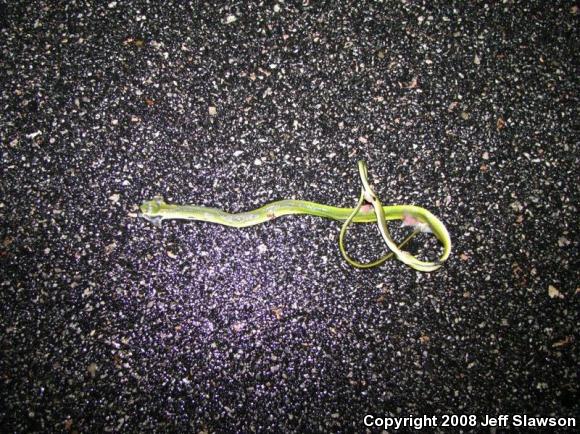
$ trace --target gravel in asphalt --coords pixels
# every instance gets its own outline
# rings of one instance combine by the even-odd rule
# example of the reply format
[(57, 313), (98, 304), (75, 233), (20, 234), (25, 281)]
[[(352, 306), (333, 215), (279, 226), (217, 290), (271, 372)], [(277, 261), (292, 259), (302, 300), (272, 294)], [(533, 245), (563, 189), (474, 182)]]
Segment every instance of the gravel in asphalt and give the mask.
[[(218, 6), (200, 2), (98, 1), (0, 2), (0, 243), (0, 424), (2, 432), (365, 432), (364, 416), (471, 414), (579, 417), (578, 332), (580, 294), (578, 266), (578, 6), (572, 1), (487, 2), (241, 2)], [(202, 223), (165, 222), (160, 230), (136, 216), (139, 203), (161, 194), (168, 202), (206, 205), (236, 212), (288, 197), (353, 207), (360, 190), (356, 160), (366, 159), (374, 187), (384, 204), (415, 204), (429, 209), (447, 225), (454, 244), (452, 256), (439, 272), (422, 274), (394, 261), (374, 270), (355, 270), (342, 260), (337, 245), (340, 223), (307, 216), (290, 216), (251, 228), (235, 229)], [(369, 261), (384, 250), (374, 226), (358, 226), (349, 235), (355, 256)]]

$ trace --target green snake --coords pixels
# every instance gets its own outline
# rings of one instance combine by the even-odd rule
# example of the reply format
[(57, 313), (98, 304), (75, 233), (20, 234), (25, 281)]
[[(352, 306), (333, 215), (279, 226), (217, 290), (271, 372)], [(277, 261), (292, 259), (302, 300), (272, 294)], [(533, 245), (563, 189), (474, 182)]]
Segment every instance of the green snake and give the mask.
[[(397, 205), (383, 206), (369, 183), (366, 162), (358, 161), (358, 167), (362, 185), (359, 199), (356, 208), (341, 208), (303, 200), (282, 200), (273, 202), (254, 210), (233, 214), (218, 209), (200, 206), (168, 204), (159, 196), (140, 205), (141, 217), (159, 226), (163, 220), (174, 219), (204, 221), (239, 228), (251, 226), (266, 222), (285, 215), (312, 215), (344, 222), (339, 235), (339, 248), (342, 255), (347, 262), (357, 268), (369, 268), (377, 266), (394, 257), (415, 270), (428, 272), (437, 270), (450, 255), (451, 241), (447, 229), (440, 220), (424, 208), (411, 205)], [(361, 263), (347, 255), (344, 240), (348, 227), (353, 223), (377, 223), (380, 233), (390, 252), (371, 263)], [(432, 262), (419, 260), (415, 255), (401, 249), (420, 232), (432, 232), (444, 248), (438, 260)], [(400, 244), (394, 241), (387, 226), (387, 221), (402, 220), (403, 224), (415, 228)]]

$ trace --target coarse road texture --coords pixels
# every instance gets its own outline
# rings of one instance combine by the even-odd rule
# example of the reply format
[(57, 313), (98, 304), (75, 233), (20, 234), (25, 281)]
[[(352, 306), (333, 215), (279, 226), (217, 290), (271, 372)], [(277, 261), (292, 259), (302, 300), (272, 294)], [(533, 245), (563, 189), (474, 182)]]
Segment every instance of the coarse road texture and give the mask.
[[(578, 6), (573, 2), (433, 2), (429, 1), (233, 3), (229, 6), (145, 1), (13, 1), (0, 3), (0, 130), (1, 144), (0, 221), (0, 432), (364, 432), (364, 415), (512, 414), (576, 416), (580, 413), (578, 332), (580, 293), (578, 265)], [(448, 226), (454, 245), (451, 259), (435, 274), (419, 273), (394, 260), (373, 270), (356, 270), (342, 260), (337, 244), (340, 223), (307, 216), (288, 216), (257, 227), (235, 229), (204, 223), (165, 222), (160, 230), (135, 215), (140, 202), (162, 194), (168, 202), (207, 205), (231, 211), (248, 210), (278, 199), (293, 198), (353, 207), (360, 191), (356, 160), (366, 159), (374, 187), (384, 204), (417, 204), (430, 210)], [(348, 235), (353, 256), (368, 261), (385, 251), (375, 226), (358, 224)], [(418, 250), (430, 239), (426, 234), (411, 247)]]

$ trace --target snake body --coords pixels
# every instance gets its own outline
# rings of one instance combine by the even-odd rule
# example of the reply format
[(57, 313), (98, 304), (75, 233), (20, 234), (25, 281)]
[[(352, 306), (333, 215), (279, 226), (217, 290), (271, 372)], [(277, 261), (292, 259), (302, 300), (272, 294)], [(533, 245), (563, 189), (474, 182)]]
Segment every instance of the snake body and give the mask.
[[(366, 163), (359, 161), (358, 166), (362, 184), (358, 205), (354, 208), (343, 208), (302, 200), (283, 200), (272, 202), (255, 210), (233, 214), (214, 208), (190, 205), (167, 204), (163, 199), (158, 197), (140, 204), (141, 217), (159, 226), (163, 220), (174, 219), (202, 221), (238, 228), (243, 228), (263, 223), (285, 215), (311, 215), (344, 222), (339, 237), (339, 248), (346, 261), (358, 268), (368, 268), (376, 266), (394, 257), (414, 269), (421, 271), (435, 271), (448, 258), (451, 250), (451, 242), (447, 229), (440, 220), (427, 210), (421, 207), (410, 205), (382, 205), (369, 184)], [(361, 263), (349, 257), (344, 246), (344, 237), (350, 224), (355, 223), (373, 223), (377, 224), (380, 232), (391, 253), (384, 256), (370, 263)], [(443, 246), (443, 252), (436, 262), (422, 261), (401, 248), (420, 232), (432, 232)], [(416, 222), (415, 229), (405, 240), (398, 244), (392, 239), (386, 221), (401, 220), (409, 218)], [(363, 208), (364, 201), (369, 203)]]

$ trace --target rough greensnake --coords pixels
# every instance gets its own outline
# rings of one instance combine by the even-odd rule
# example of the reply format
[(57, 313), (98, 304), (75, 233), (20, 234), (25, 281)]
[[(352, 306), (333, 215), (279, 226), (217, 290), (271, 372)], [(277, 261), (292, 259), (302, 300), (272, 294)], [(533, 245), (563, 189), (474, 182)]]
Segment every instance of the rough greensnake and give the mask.
[[(233, 214), (218, 209), (200, 206), (168, 204), (158, 197), (143, 203), (140, 207), (140, 216), (157, 225), (168, 219), (178, 219), (210, 222), (237, 228), (242, 228), (266, 222), (281, 216), (305, 214), (327, 218), (344, 222), (339, 235), (339, 248), (342, 255), (347, 262), (357, 268), (369, 268), (377, 266), (394, 257), (414, 269), (427, 272), (437, 270), (450, 255), (451, 241), (447, 229), (440, 220), (424, 208), (411, 205), (382, 205), (369, 183), (367, 167), (364, 161), (358, 161), (358, 167), (362, 185), (359, 199), (356, 208), (341, 208), (303, 200), (282, 200), (273, 202), (254, 210)], [(353, 223), (377, 223), (380, 234), (391, 252), (370, 263), (361, 263), (351, 258), (346, 251), (344, 240), (348, 227)], [(432, 232), (443, 247), (443, 251), (437, 260), (433, 262), (424, 261), (401, 249), (420, 232)], [(394, 241), (387, 226), (387, 221), (402, 220), (403, 224), (415, 228), (400, 244)]]

